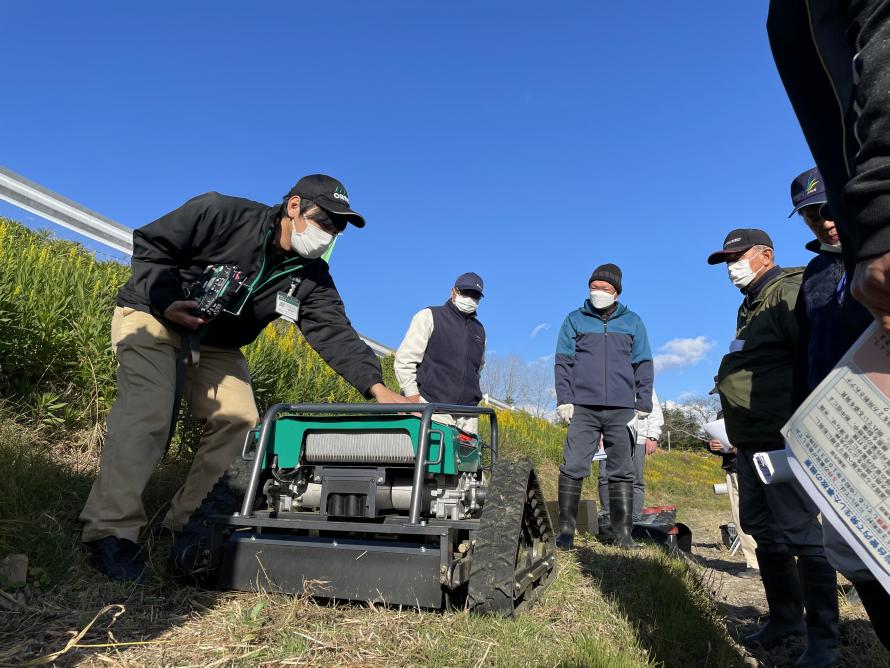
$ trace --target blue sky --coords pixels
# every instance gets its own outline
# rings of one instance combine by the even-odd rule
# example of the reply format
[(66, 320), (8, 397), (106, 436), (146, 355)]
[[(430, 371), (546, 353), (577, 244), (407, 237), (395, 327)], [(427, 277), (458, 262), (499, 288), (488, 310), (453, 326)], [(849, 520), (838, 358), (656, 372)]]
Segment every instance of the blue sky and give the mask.
[[(616, 262), (624, 270), (624, 302), (644, 318), (660, 367), (655, 384), (663, 400), (706, 391), (732, 335), (739, 298), (722, 267), (709, 267), (704, 260), (733, 227), (764, 227), (774, 238), (780, 264), (806, 264), (806, 226), (797, 218), (788, 221), (790, 180), (812, 162), (771, 60), (764, 27), (767, 2), (692, 3), (356, 2), (14, 3), (4, 9), (5, 99), (0, 111), (0, 164), (127, 225), (139, 227), (208, 189), (274, 203), (305, 173), (326, 172), (344, 180), (355, 208), (369, 219), (365, 230), (349, 229), (336, 247), (331, 268), (358, 331), (394, 347), (415, 310), (444, 300), (457, 273), (474, 270), (484, 277), (487, 295), (480, 310), (491, 350), (535, 360), (553, 354), (558, 329), (566, 313), (582, 303), (591, 269), (603, 262)], [(39, 223), (8, 205), (0, 214)]]

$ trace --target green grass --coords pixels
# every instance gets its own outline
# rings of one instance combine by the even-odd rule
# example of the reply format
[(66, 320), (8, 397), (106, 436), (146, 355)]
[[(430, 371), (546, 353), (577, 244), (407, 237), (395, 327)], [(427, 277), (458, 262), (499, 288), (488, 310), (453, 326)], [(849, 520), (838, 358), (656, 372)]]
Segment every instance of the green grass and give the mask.
[[(651, 547), (635, 558), (582, 538), (577, 552), (560, 556), (560, 574), (539, 605), (515, 620), (480, 618), (462, 612), (443, 614), (357, 605), (325, 606), (302, 597), (200, 591), (169, 586), (164, 574), (168, 539), (143, 536), (150, 558), (150, 576), (144, 588), (110, 582), (88, 568), (78, 545), (79, 513), (96, 472), (103, 423), (114, 397), (114, 359), (109, 346), (109, 326), (116, 290), (127, 278), (127, 268), (112, 262), (98, 262), (78, 245), (53, 239), (0, 218), (0, 459), (5, 465), (0, 482), (0, 554), (27, 553), (30, 563), (27, 604), (15, 613), (0, 612), (0, 664), (20, 665), (23, 660), (57, 651), (110, 603), (123, 607), (103, 611), (80, 643), (105, 646), (70, 650), (57, 663), (161, 665), (252, 665), (291, 662), (319, 665), (548, 666), (736, 665), (738, 657), (694, 571)], [(257, 341), (245, 349), (260, 406), (277, 401), (358, 401), (359, 395), (327, 367), (291, 326), (269, 326)], [(512, 457), (529, 456), (536, 464), (546, 491), (553, 492), (566, 429), (512, 410), (499, 413), (502, 452)], [(695, 501), (719, 470), (714, 459), (671, 453), (650, 458), (650, 499)], [(143, 495), (149, 517), (157, 520), (186, 473), (191, 441), (188, 437), (167, 457)], [(387, 384), (394, 388), (391, 359), (382, 361)]]

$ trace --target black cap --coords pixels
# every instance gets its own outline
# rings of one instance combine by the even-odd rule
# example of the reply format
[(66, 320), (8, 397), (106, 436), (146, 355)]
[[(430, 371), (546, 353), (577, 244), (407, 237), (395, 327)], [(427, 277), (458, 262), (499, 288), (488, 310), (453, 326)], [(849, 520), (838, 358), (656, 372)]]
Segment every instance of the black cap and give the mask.
[(727, 235), (724, 241), (722, 250), (713, 252), (708, 258), (708, 264), (713, 265), (725, 262), (728, 256), (744, 251), (746, 251), (754, 246), (763, 245), (773, 249), (774, 245), (770, 237), (765, 231), (754, 228), (740, 228), (732, 231)]
[(316, 174), (302, 177), (287, 194), (288, 198), (295, 196), (311, 200), (335, 219), (339, 218), (360, 228), (365, 226), (365, 221), (362, 216), (350, 208), (347, 191), (341, 182), (329, 176), (321, 174)]
[(620, 294), (622, 290), (622, 271), (617, 265), (610, 263), (606, 263), (596, 268), (591, 275), (588, 281), (588, 285), (594, 281), (602, 281), (607, 282), (615, 288), (616, 292)]
[(481, 278), (477, 273), (469, 272), (460, 275), (456, 280), (454, 286), (458, 290), (472, 290), (478, 292), (482, 297), (483, 291), (483, 282)]
[(789, 218), (804, 207), (815, 204), (825, 204), (827, 201), (827, 196), (825, 191), (824, 182), (818, 169), (814, 167), (797, 176), (791, 183), (791, 197), (794, 208), (789, 215)]

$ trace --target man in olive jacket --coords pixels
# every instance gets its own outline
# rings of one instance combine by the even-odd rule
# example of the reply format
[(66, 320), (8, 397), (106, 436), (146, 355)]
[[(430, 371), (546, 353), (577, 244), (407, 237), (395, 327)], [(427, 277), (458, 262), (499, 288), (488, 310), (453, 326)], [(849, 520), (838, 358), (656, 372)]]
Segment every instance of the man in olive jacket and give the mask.
[[(765, 485), (759, 479), (752, 459), (756, 452), (784, 449), (784, 440), (779, 430), (793, 413), (796, 359), (803, 348), (795, 310), (803, 272), (800, 268), (784, 269), (775, 264), (772, 239), (762, 230), (738, 228), (727, 235), (722, 249), (709, 255), (708, 264), (726, 263), (730, 280), (745, 296), (738, 312), (736, 335), (718, 370), (717, 384), (729, 439), (738, 450), (737, 465), (742, 529), (754, 537), (757, 547), (756, 551), (771, 617), (764, 627), (744, 639), (746, 643), (759, 643), (765, 647), (776, 646), (789, 635), (807, 632), (808, 647), (797, 666), (829, 666), (837, 663), (838, 609), (835, 572), (826, 559), (817, 508), (795, 481)], [(806, 625), (802, 618), (806, 607)]]
[[(385, 387), (378, 359), (352, 327), (322, 255), (349, 223), (362, 228), (366, 221), (351, 209), (344, 185), (327, 175), (311, 175), (300, 179), (280, 203), (272, 206), (211, 192), (191, 199), (178, 209), (135, 231), (131, 278), (119, 293), (111, 327), (111, 341), (118, 363), (118, 396), (109, 416), (99, 473), (80, 517), (84, 524), (82, 540), (96, 569), (116, 580), (141, 581), (146, 568), (136, 540), (148, 521), (141, 498), (147, 482), (164, 453), (178, 396), (187, 396), (192, 416), (203, 422), (202, 434), (187, 478), (172, 500), (163, 524), (178, 533), (185, 527), (192, 513), (240, 451), (247, 432), (258, 420), (248, 368), (239, 348), (253, 341), (268, 324), (282, 315), (296, 322), (306, 340), (333, 369), (367, 397), (386, 403), (407, 401)], [(185, 288), (213, 265), (236, 265), (243, 274), (244, 291), (217, 318), (207, 321), (194, 312), (197, 303), (189, 299)]]

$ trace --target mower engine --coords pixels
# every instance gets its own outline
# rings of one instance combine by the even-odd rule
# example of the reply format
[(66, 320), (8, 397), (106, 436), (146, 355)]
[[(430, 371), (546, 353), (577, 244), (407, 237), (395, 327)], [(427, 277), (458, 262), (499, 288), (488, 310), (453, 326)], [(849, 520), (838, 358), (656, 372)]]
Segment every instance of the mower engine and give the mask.
[[(528, 459), (514, 462), (498, 457), (497, 414), (486, 408), (425, 403), (418, 414), (404, 414), (405, 405), (349, 404), (276, 405), (269, 409), (260, 426), (248, 433), (244, 450), (198, 508), (174, 545), (172, 567), (179, 577), (203, 586), (227, 589), (283, 591), (326, 598), (434, 608), (465, 605), (476, 612), (510, 615), (531, 604), (556, 574), (551, 522), (534, 468)], [(491, 445), (450, 425), (435, 421), (434, 414), (489, 417)]]

